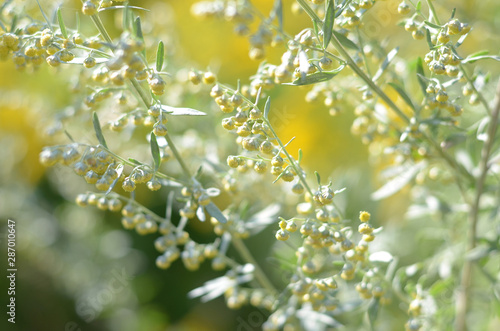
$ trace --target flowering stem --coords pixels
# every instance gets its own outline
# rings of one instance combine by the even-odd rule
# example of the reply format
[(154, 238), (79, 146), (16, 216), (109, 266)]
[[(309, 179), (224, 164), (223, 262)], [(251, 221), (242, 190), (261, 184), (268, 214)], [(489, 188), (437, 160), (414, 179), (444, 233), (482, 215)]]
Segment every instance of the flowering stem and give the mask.
[[(191, 172), (184, 161), (181, 156), (168, 133), (164, 136), (174, 156), (180, 165), (185, 175), (189, 178), (193, 177), (192, 176)], [(141, 99), (147, 108), (151, 107), (151, 102), (148, 97), (146, 93), (135, 78), (131, 78), (130, 81), (132, 85), (139, 95)], [(98, 15), (91, 15), (92, 22), (93, 21), (96, 27), (103, 37), (108, 43), (112, 44), (112, 41), (103, 24)]]
[(262, 287), (269, 291), (273, 295), (278, 292), (262, 270), (259, 265), (243, 242), (239, 237), (233, 235), (231, 238), (233, 245), (238, 252), (243, 258), (247, 262), (251, 264), (255, 267), (254, 274), (255, 277)]
[[(470, 252), (476, 245), (477, 228), (479, 217), (480, 202), (484, 190), (485, 182), (489, 168), (489, 160), (494, 142), (497, 128), (500, 110), (500, 81), (496, 93), (496, 103), (490, 118), (490, 122), (485, 143), (481, 152), (481, 158), (479, 166), (480, 172), (476, 182), (476, 192), (474, 200), (469, 213), (469, 224), (467, 236), (467, 243), (466, 252)], [(456, 305), (456, 331), (467, 331), (467, 313), (469, 308), (470, 292), (471, 288), (473, 261), (469, 259), (465, 258), (465, 262), (462, 271), (462, 277)]]
[[(436, 23), (436, 24), (441, 25), (440, 21), (437, 14), (433, 4), (432, 5), (432, 0), (426, 0), (427, 4), (432, 15)], [(432, 17), (428, 18), (431, 19), (431, 18)]]

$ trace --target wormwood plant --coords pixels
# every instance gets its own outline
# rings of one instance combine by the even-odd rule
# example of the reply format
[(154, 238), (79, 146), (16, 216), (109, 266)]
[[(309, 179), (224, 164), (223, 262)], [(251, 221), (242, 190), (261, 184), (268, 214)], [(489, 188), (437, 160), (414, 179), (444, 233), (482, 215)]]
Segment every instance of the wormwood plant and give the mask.
[[(175, 41), (158, 41), (151, 26), (157, 24), (144, 9), (122, 1), (84, 1), (73, 28), (65, 24), (64, 10), (49, 11), (49, 4), (39, 3), (40, 15), (32, 17), (14, 0), (2, 4), (0, 58), (10, 59), (19, 70), (32, 70), (48, 63), (62, 79), (76, 75), (72, 105), (56, 115), (49, 133), (65, 143), (44, 148), (39, 159), (44, 166), (66, 165), (93, 187), (76, 197), (76, 204), (121, 213), (123, 227), (145, 235), (154, 233), (158, 268), (167, 269), (179, 259), (188, 270), (196, 271), (206, 259), (221, 276), (188, 293), (205, 301), (224, 295), (228, 308), (236, 309), (249, 304), (270, 313), (263, 330), (318, 330), (343, 327), (355, 329), (366, 323), (371, 328), (402, 329), (390, 321), (377, 321), (382, 306), (393, 303), (407, 313), (406, 330), (486, 329), (499, 319), (500, 279), (498, 252), (500, 248), (499, 146), (496, 133), (500, 108), (500, 90), (495, 94), (491, 87), (492, 76), (473, 64), (480, 61), (500, 61), (500, 57), (486, 53), (463, 54), (459, 48), (473, 29), (450, 10), (446, 18), (438, 16), (433, 0), (399, 2), (400, 25), (414, 40), (426, 40), (426, 51), (419, 46), (412, 58), (398, 58), (399, 47), (388, 51), (382, 42), (370, 39), (364, 23), (373, 7), (385, 2), (372, 0), (314, 1), (298, 0), (292, 4), (292, 13), (309, 16), (312, 23), (293, 36), (283, 29), (283, 1), (276, 0), (270, 14), (264, 14), (248, 0), (198, 2), (192, 9), (194, 16), (221, 18), (233, 23), (237, 34), (247, 37), (250, 45), (249, 57), (262, 63), (247, 84), (238, 82), (236, 86), (218, 80), (214, 71), (184, 68), (174, 56)], [(375, 227), (369, 211), (357, 210), (358, 219), (348, 219), (353, 213), (336, 202), (345, 189), (326, 177), (302, 169), (303, 152), (281, 138), (271, 123), (271, 98), (267, 96), (282, 85), (309, 86), (307, 102), (322, 102), (332, 116), (353, 110), (356, 117), (350, 130), (368, 146), (376, 169), (384, 166), (382, 187), (371, 195), (374, 200), (386, 199), (410, 183), (412, 204), (406, 218), (423, 222), (431, 217), (439, 222), (428, 223), (432, 232), (439, 234), (432, 255), (410, 265), (399, 265), (397, 256), (369, 248), (383, 228)], [(269, 278), (267, 264), (256, 261), (244, 240), (262, 231), (275, 233), (279, 251), (292, 246), (295, 256), (277, 255), (285, 277), (280, 283)], [(185, 228), (190, 222), (211, 222), (215, 239), (211, 242), (196, 242)], [(166, 213), (158, 215), (139, 202), (145, 188), (160, 192), (154, 196), (166, 202)], [(194, 93), (199, 98), (208, 93), (224, 116), (211, 114), (209, 107), (198, 110), (187, 107)], [(196, 117), (195, 121), (206, 121), (204, 132), (194, 133), (185, 127), (186, 116)], [(283, 49), (281, 63), (265, 62), (268, 47)], [(95, 138), (74, 135), (80, 125), (95, 132)], [(218, 137), (211, 121), (219, 121), (226, 131)], [(82, 32), (88, 21), (94, 25), (93, 35)], [(122, 30), (117, 32), (109, 17), (121, 21)], [(227, 253), (232, 246), (237, 255)]]

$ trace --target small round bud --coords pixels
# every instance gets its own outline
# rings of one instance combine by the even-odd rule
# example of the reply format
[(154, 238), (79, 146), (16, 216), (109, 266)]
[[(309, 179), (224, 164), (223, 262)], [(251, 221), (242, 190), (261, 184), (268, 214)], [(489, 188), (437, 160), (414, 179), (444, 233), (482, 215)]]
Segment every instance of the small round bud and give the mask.
[(85, 1), (82, 6), (82, 13), (85, 15), (95, 15), (97, 12), (97, 8), (95, 4), (91, 1)]
[(410, 13), (411, 10), (409, 5), (404, 1), (400, 3), (398, 7), (398, 13), (402, 15), (406, 15)]
[(362, 222), (367, 222), (369, 221), (371, 216), (369, 212), (363, 211), (361, 211), (359, 216), (359, 220)]
[(211, 72), (205, 72), (203, 75), (202, 80), (204, 84), (211, 84), (215, 83), (217, 79), (215, 74)]

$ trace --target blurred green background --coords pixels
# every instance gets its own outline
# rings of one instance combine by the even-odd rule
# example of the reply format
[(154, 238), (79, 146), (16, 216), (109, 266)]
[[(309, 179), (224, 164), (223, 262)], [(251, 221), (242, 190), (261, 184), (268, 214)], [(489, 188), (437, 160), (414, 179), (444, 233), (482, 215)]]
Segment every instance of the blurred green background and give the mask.
[[(45, 169), (38, 164), (38, 155), (43, 146), (56, 142), (44, 134), (52, 114), (66, 106), (69, 101), (68, 75), (45, 67), (34, 73), (16, 71), (12, 62), (0, 62), (0, 171), (1, 267), (6, 264), (5, 223), (9, 217), (17, 221), (17, 312), (16, 325), (7, 325), (7, 330), (236, 330), (254, 316), (255, 309), (229, 310), (221, 298), (205, 304), (187, 298), (188, 291), (221, 274), (212, 271), (206, 262), (198, 272), (187, 272), (179, 261), (166, 271), (155, 268), (154, 236), (140, 236), (122, 229), (118, 215), (90, 208), (84, 209), (74, 206), (75, 195), (89, 188), (66, 168)], [(372, 209), (380, 224), (392, 224), (402, 238), (412, 236), (414, 225), (403, 224), (401, 219), (408, 202), (407, 191), (379, 205), (369, 201), (369, 195), (378, 184), (373, 176), (374, 171), (368, 162), (367, 149), (349, 130), (354, 116), (349, 108), (337, 117), (330, 116), (326, 107), (319, 103), (307, 103), (303, 100), (308, 89), (281, 87), (273, 91), (273, 111), (286, 119), (274, 118), (283, 141), (296, 137), (290, 149), (296, 152), (299, 147), (304, 151), (305, 168), (349, 183), (351, 210)], [(247, 83), (249, 77), (255, 73), (259, 64), (248, 59), (248, 40), (232, 33), (233, 24), (217, 19), (200, 20), (193, 18), (190, 12), (194, 0), (151, 1), (129, 1), (152, 10), (142, 15), (146, 24), (150, 18), (153, 23), (145, 32), (168, 38), (177, 46), (170, 51), (180, 67), (216, 70), (221, 81), (235, 86), (238, 78)], [(474, 30), (461, 49), (464, 55), (485, 49), (496, 55), (499, 51), (500, 9), (497, 0), (449, 1), (435, 3), (442, 17), (450, 16), (450, 8), (457, 7), (457, 17), (472, 24)], [(378, 1), (365, 24), (372, 27), (372, 37), (380, 41), (387, 38), (387, 50), (400, 44), (402, 57), (426, 54), (426, 41), (413, 41), (396, 23), (403, 18), (395, 12), (399, 1)], [(285, 30), (292, 34), (310, 25), (307, 15), (293, 15), (290, 9), (292, 2), (285, 0)], [(266, 255), (274, 241), (273, 231), (269, 230), (256, 240), (249, 240), (251, 248), (264, 264)], [(46, 11), (51, 12), (61, 3), (64, 16), (73, 17), (79, 10), (79, 1), (41, 1)], [(278, 63), (284, 47), (270, 50), (267, 60), (272, 63)], [(205, 226), (190, 228), (204, 241), (211, 237)], [(164, 206), (151, 195), (149, 207), (162, 215)], [(255, 4), (265, 13), (270, 11), (273, 1), (255, 0)], [(405, 321), (405, 312), (396, 308), (387, 315)], [(3, 306), (7, 285), (5, 277), (1, 277), (0, 289)], [(497, 75), (500, 71), (496, 65), (490, 68)], [(410, 256), (407, 260), (418, 260), (420, 256)], [(7, 321), (3, 313), (0, 326)], [(157, 26), (166, 17), (168, 22)], [(34, 6), (25, 4), (32, 11)]]

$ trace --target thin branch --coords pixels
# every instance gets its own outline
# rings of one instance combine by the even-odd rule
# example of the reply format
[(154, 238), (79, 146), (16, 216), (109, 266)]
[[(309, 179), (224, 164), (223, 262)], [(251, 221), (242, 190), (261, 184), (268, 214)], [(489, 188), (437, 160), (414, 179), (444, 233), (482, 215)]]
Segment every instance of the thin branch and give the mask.
[[(497, 128), (500, 109), (500, 80), (499, 82), (496, 94), (496, 103), (490, 118), (490, 122), (485, 143), (481, 152), (481, 158), (479, 166), (480, 170), (480, 174), (476, 182), (476, 196), (470, 209), (469, 218), (469, 224), (467, 236), (467, 248), (466, 252), (469, 252), (476, 247), (477, 228), (479, 219), (480, 203), (489, 169), (489, 160), (494, 142)], [(473, 261), (466, 258), (462, 271), (462, 277), (456, 304), (456, 325), (455, 329), (458, 331), (467, 331), (467, 315), (469, 308), (470, 295), (472, 283), (472, 277)]]

